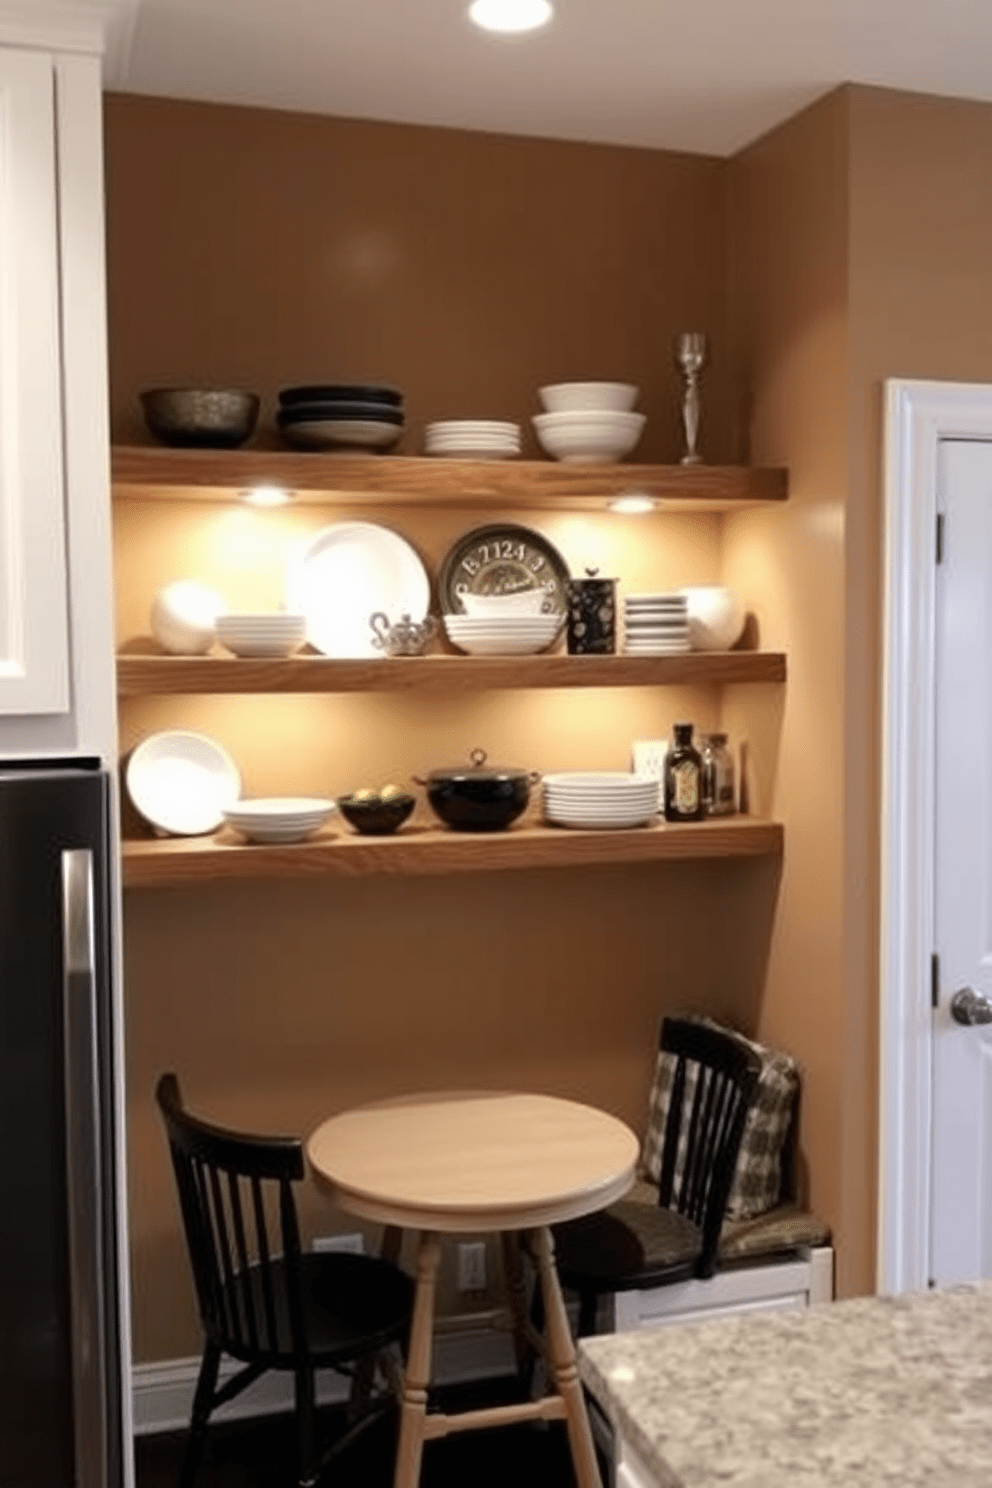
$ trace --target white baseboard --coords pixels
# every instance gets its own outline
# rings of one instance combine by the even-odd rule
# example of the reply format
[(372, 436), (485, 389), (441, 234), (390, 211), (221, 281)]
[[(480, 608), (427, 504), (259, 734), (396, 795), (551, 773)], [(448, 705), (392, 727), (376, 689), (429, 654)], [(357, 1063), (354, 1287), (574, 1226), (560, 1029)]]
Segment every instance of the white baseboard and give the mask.
[[(188, 1426), (200, 1361), (198, 1357), (134, 1365), (132, 1372), (132, 1400), (135, 1435), (146, 1435), (184, 1429)], [(489, 1325), (489, 1314), (482, 1323), (437, 1333), (434, 1348), (435, 1359), (434, 1378), (439, 1384), (458, 1384), (515, 1372), (512, 1341), (505, 1331)], [(219, 1409), (211, 1419), (216, 1421), (241, 1419), (293, 1409), (293, 1380), (288, 1373), (269, 1371), (234, 1400)], [(318, 1375), (318, 1400), (320, 1404), (343, 1402), (347, 1394), (347, 1381), (331, 1370)], [(222, 1361), (220, 1383), (225, 1382), (241, 1366), (226, 1358)]]

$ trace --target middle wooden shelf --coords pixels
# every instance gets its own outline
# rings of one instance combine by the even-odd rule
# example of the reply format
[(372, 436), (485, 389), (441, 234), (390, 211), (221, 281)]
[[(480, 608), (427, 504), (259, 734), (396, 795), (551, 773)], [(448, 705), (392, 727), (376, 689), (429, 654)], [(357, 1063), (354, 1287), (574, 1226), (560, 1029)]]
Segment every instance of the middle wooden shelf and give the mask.
[(498, 689), (709, 685), (786, 681), (786, 658), (782, 652), (728, 651), (645, 657), (619, 655), (575, 656), (564, 654), (480, 657), (447, 655), (353, 660), (306, 655), (274, 659), (248, 659), (231, 657), (124, 654), (118, 657), (118, 692), (121, 697), (170, 694), (299, 693), (444, 690), (451, 692)]

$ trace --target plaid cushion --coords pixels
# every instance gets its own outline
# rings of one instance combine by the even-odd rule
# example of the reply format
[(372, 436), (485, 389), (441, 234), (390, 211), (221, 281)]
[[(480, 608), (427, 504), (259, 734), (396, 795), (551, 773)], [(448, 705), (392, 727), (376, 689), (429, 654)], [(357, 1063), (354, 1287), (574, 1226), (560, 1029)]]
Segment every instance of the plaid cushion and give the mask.
[[(800, 1083), (797, 1065), (789, 1055), (771, 1050), (709, 1019), (701, 1018), (697, 1020), (731, 1034), (759, 1054), (762, 1065), (752, 1107), (747, 1118), (726, 1211), (727, 1219), (742, 1220), (760, 1215), (780, 1202), (782, 1182), (782, 1156)], [(641, 1171), (656, 1184), (659, 1180), (667, 1110), (676, 1061), (672, 1055), (659, 1051), (649, 1102), (648, 1124), (641, 1155)], [(695, 1091), (697, 1067), (690, 1063), (686, 1069), (685, 1104), (690, 1107)], [(682, 1153), (676, 1158), (676, 1173), (681, 1172)], [(688, 1137), (683, 1127), (681, 1143)]]

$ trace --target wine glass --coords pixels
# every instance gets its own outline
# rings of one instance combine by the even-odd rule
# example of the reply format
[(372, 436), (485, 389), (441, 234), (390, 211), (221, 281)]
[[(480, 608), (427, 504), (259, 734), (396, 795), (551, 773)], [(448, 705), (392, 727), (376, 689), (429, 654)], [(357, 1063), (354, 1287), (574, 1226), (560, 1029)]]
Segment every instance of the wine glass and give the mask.
[(696, 450), (700, 413), (699, 379), (708, 359), (707, 338), (705, 332), (682, 332), (677, 336), (675, 344), (675, 360), (683, 379), (683, 391), (681, 408), (686, 448), (681, 460), (685, 464), (701, 463), (702, 456)]

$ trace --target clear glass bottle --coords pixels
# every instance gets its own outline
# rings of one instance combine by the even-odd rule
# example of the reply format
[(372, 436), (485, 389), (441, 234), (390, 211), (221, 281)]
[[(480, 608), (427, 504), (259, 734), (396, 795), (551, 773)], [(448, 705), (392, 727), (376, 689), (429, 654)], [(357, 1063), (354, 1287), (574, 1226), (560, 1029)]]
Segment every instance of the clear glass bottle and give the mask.
[(666, 756), (664, 783), (664, 813), (667, 821), (680, 822), (700, 820), (703, 815), (702, 775), (702, 762), (700, 754), (693, 744), (693, 723), (676, 723), (673, 727), (673, 741)]
[(734, 814), (736, 810), (736, 796), (734, 763), (727, 746), (728, 738), (726, 733), (715, 732), (704, 735), (702, 741), (702, 793), (705, 816), (718, 816)]

